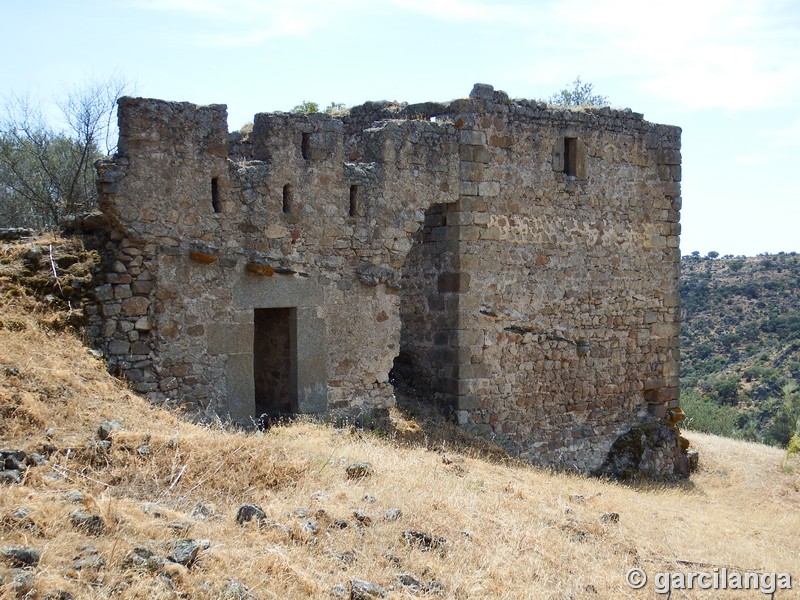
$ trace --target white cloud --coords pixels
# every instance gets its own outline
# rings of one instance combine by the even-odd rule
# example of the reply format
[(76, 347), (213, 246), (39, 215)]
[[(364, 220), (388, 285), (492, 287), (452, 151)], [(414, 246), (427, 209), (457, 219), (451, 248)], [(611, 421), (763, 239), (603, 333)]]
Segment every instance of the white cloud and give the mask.
[(559, 5), (558, 12), (562, 19), (571, 19), (579, 34), (591, 40), (599, 48), (595, 61), (614, 61), (606, 70), (632, 74), (642, 90), (662, 97), (686, 109), (722, 108), (735, 110), (794, 105), (800, 100), (800, 46), (796, 41), (800, 35), (800, 19), (790, 3), (766, 3), (749, 0), (675, 0), (669, 4), (643, 3), (637, 0), (611, 0), (591, 4), (581, 0), (568, 0)]
[(760, 133), (759, 137), (765, 141), (771, 148), (783, 150), (790, 148), (800, 148), (800, 120), (796, 120), (792, 123), (789, 123), (785, 128), (765, 130)]

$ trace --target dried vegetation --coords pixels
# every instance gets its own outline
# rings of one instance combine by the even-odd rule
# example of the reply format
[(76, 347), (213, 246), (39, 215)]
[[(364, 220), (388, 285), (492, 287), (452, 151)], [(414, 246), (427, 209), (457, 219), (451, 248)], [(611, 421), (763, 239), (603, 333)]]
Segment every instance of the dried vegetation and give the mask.
[[(701, 468), (690, 481), (678, 484), (621, 484), (537, 469), (503, 458), (486, 444), (475, 444), (446, 426), (396, 411), (373, 432), (300, 421), (261, 432), (237, 432), (218, 425), (191, 424), (175, 414), (152, 407), (106, 373), (104, 366), (70, 328), (69, 305), (48, 299), (52, 282), (38, 290), (20, 282), (20, 260), (26, 248), (4, 246), (0, 279), (0, 447), (25, 451), (29, 464), (18, 481), (0, 486), (0, 548), (29, 547), (38, 551), (36, 563), (21, 569), (7, 553), (0, 556), (0, 596), (39, 598), (258, 598), (361, 597), (382, 591), (388, 597), (599, 599), (653, 597), (652, 585), (638, 593), (625, 585), (625, 571), (637, 566), (649, 571), (697, 571), (723, 567), (793, 573), (795, 586), (800, 585), (800, 470), (777, 449), (698, 434), (689, 436), (701, 453)], [(237, 513), (243, 504), (259, 505), (264, 515), (238, 524)], [(715, 592), (690, 591), (687, 598), (715, 598)], [(752, 593), (726, 592), (725, 598), (753, 597)], [(367, 461), (372, 469), (351, 469), (347, 466)]]

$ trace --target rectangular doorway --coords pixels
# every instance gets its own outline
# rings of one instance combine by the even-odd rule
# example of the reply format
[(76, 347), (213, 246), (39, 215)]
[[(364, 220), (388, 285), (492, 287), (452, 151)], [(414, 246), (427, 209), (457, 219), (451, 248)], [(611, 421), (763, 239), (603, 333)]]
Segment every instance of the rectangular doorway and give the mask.
[(269, 416), (287, 415), (297, 412), (297, 308), (256, 308), (254, 312), (254, 345), (253, 349), (254, 365), (255, 416), (258, 418), (265, 414)]

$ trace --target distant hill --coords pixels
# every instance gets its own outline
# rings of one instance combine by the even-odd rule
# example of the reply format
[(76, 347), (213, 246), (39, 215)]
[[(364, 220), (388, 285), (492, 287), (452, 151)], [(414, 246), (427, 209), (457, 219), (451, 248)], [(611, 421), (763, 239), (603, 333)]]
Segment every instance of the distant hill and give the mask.
[(798, 429), (800, 416), (800, 254), (792, 252), (752, 257), (715, 257), (716, 252), (701, 258), (698, 253), (681, 258), (681, 295), (683, 310), (683, 322), (681, 336), (681, 396), (689, 427), (704, 431), (784, 446)]

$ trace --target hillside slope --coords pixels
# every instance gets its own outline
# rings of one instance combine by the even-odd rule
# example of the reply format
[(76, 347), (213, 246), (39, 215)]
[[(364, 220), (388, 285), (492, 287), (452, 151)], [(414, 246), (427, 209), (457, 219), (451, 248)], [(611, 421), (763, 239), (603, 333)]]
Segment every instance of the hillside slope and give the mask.
[(684, 315), (681, 336), (682, 403), (690, 419), (689, 425), (707, 431), (784, 445), (799, 425), (800, 413), (800, 255), (791, 253), (749, 258), (717, 258), (683, 257), (681, 265), (681, 296)]
[[(177, 415), (153, 407), (126, 389), (69, 329), (69, 320), (79, 318), (79, 309), (50, 297), (44, 281), (38, 298), (16, 282), (11, 267), (27, 249), (4, 246), (0, 279), (0, 441), (6, 460), (0, 496), (0, 596), (39, 598), (268, 598), (393, 597), (591, 599), (653, 597), (652, 576), (658, 571), (710, 571), (716, 568), (786, 572), (800, 578), (800, 467), (775, 448), (699, 434), (689, 434), (701, 454), (701, 465), (690, 481), (677, 484), (620, 484), (520, 465), (441, 427), (395, 411), (378, 432), (339, 428), (303, 421), (261, 432), (247, 433), (185, 422)], [(627, 570), (637, 567), (651, 574), (651, 584), (636, 592), (624, 583)], [(240, 523), (243, 504), (260, 506), (248, 510), (255, 518)], [(719, 592), (692, 591), (691, 598), (716, 598)], [(727, 592), (724, 598), (752, 598), (754, 592)], [(365, 461), (372, 467), (362, 471), (348, 467)], [(778, 591), (775, 598), (791, 598), (796, 592)], [(54, 240), (54, 259), (59, 259), (60, 241)]]

